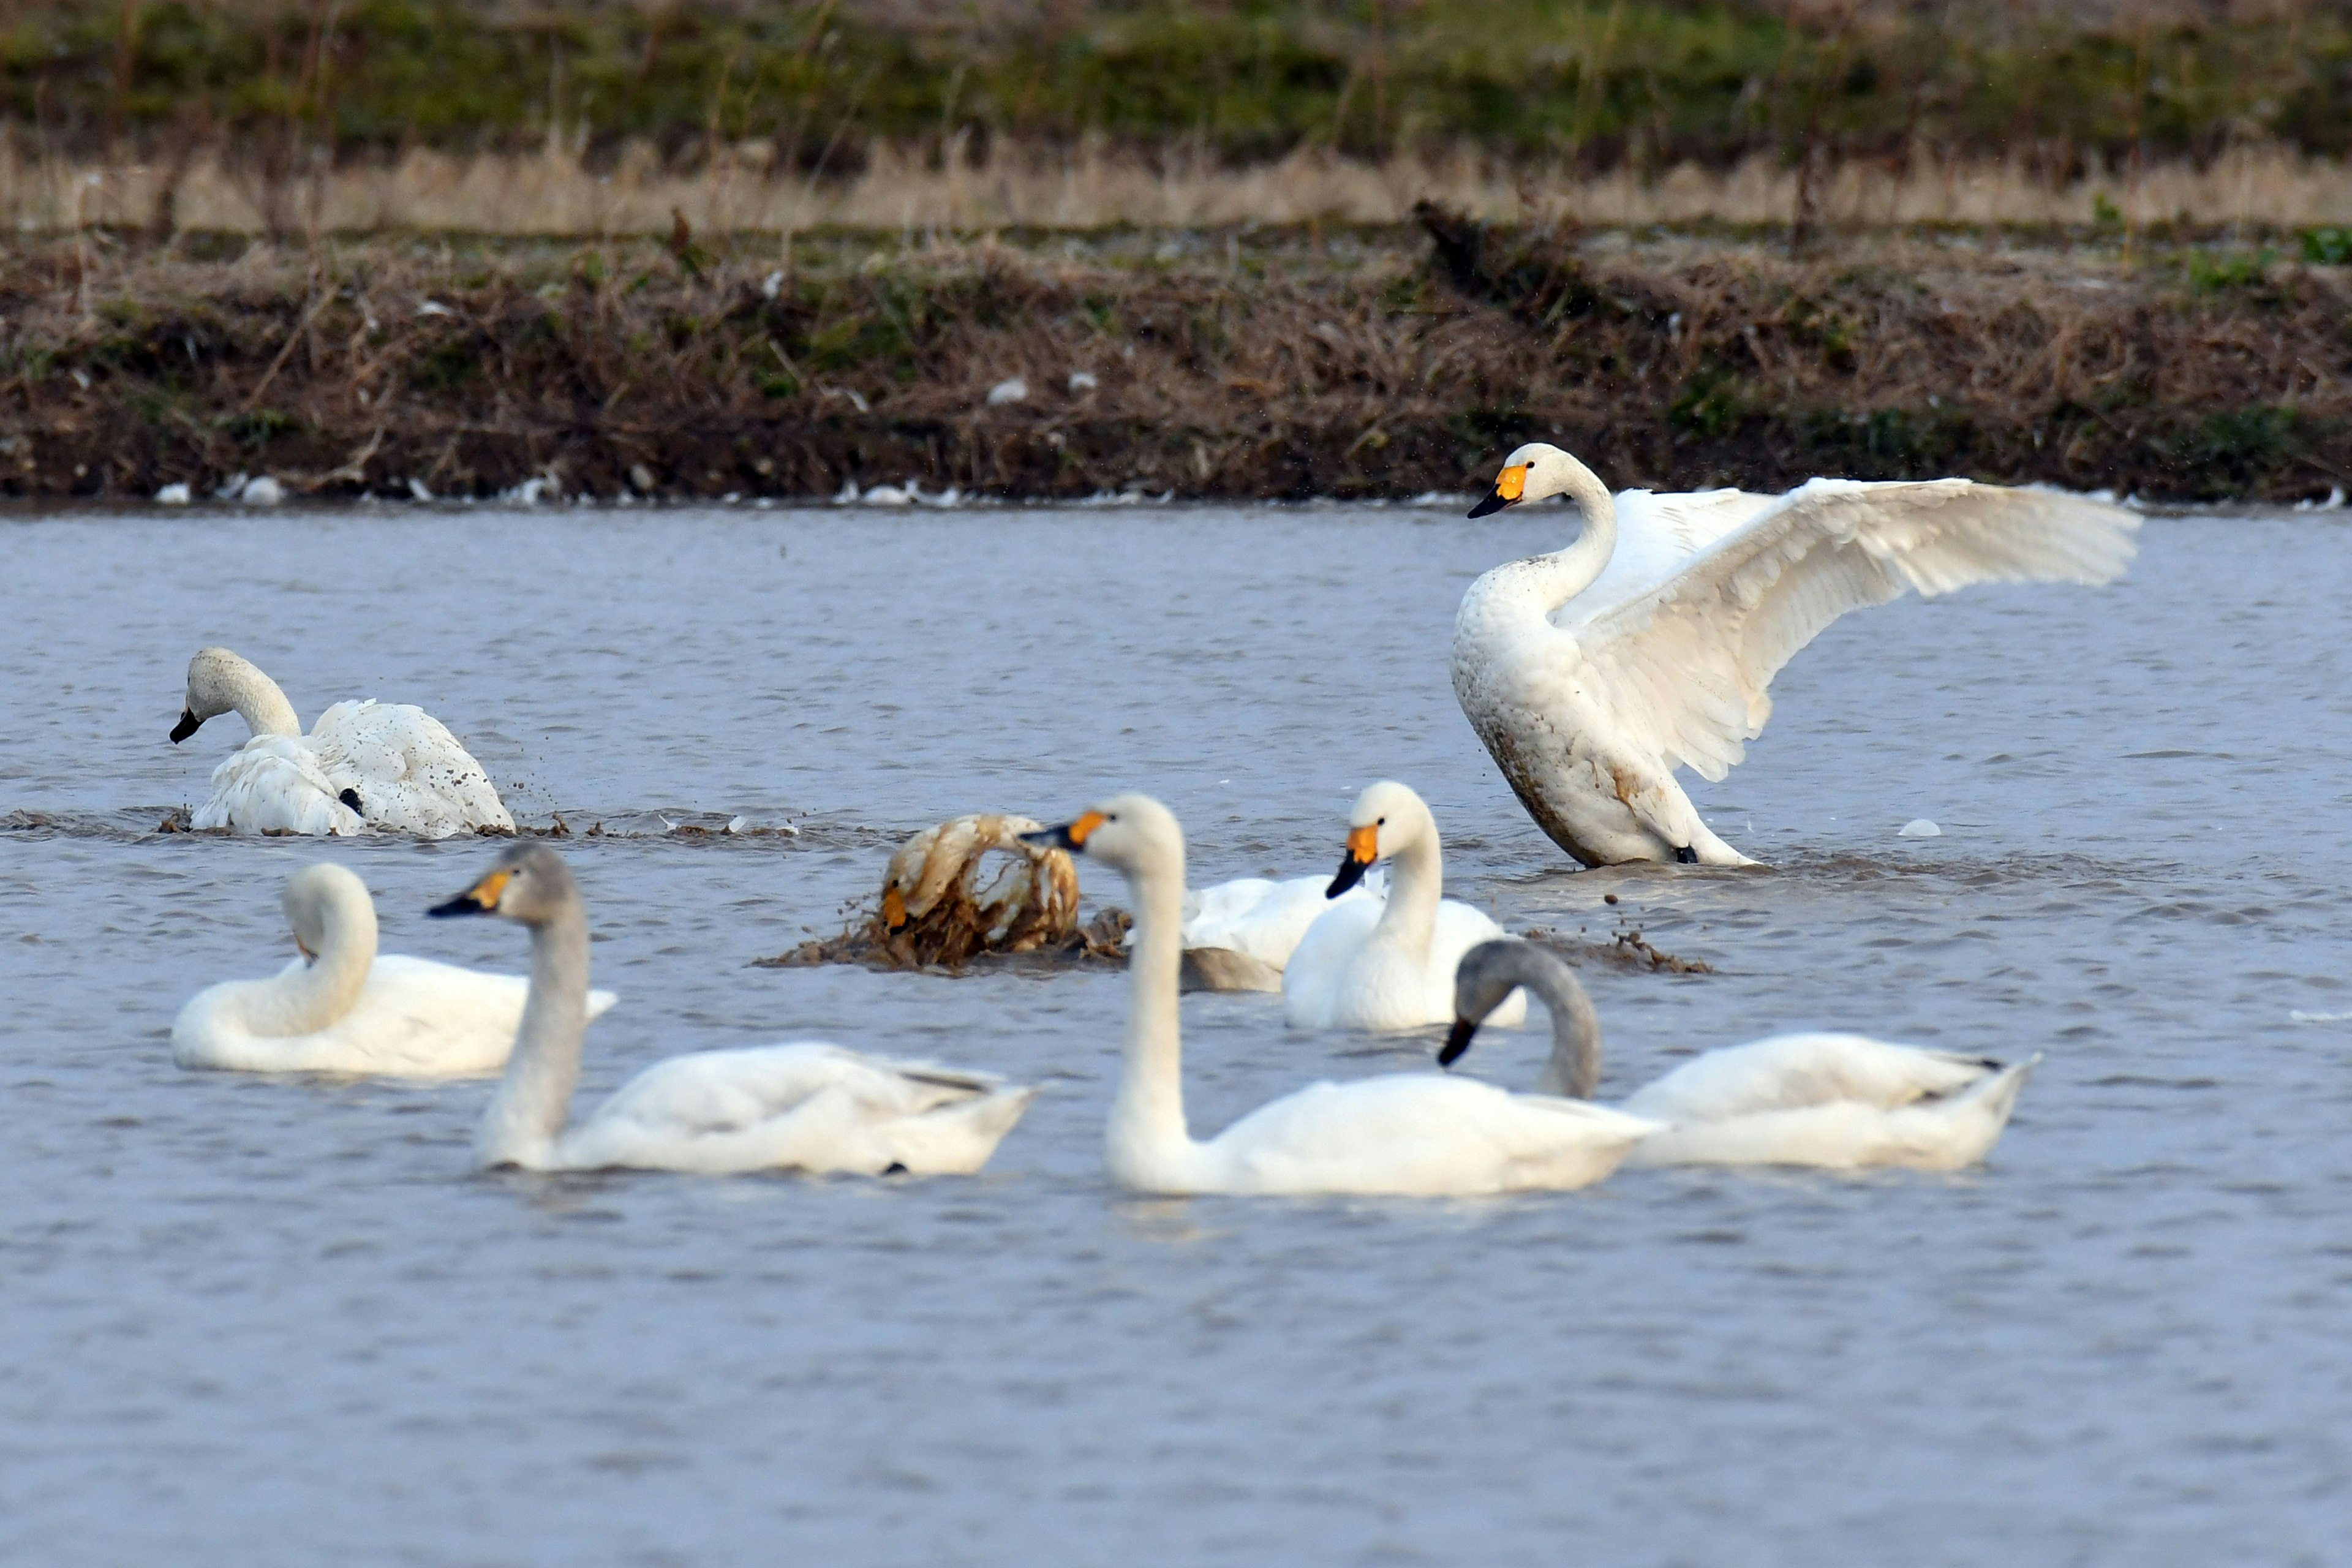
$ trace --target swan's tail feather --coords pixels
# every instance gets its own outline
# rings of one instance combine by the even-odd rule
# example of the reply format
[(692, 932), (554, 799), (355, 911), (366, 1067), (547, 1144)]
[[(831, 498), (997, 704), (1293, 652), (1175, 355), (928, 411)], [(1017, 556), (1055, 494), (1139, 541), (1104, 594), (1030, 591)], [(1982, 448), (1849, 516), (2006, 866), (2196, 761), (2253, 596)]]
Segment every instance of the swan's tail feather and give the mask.
[(1999, 1068), (1961, 1091), (1916, 1107), (1908, 1113), (1927, 1118), (1938, 1126), (1939, 1134), (1925, 1143), (1934, 1150), (1934, 1157), (1925, 1163), (1932, 1168), (1959, 1169), (1983, 1162), (2005, 1130), (2024, 1083), (2043, 1058), (2040, 1052), (2021, 1062), (2006, 1067), (1987, 1063)]
[(1038, 1091), (1034, 1087), (995, 1089), (980, 1096), (936, 1108), (908, 1122), (897, 1144), (898, 1163), (914, 1174), (970, 1174), (982, 1170), (1001, 1142), (1017, 1123)]

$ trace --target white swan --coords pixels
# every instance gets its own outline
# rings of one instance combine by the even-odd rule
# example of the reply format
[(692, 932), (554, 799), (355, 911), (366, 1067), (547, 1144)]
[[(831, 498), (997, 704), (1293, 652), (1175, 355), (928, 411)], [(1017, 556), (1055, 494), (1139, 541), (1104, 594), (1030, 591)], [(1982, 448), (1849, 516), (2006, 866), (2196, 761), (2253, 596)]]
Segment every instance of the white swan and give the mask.
[(1106, 1163), (1110, 1179), (1127, 1188), (1160, 1194), (1462, 1194), (1581, 1186), (1605, 1176), (1635, 1142), (1658, 1127), (1646, 1120), (1567, 1099), (1514, 1094), (1470, 1080), (1425, 1072), (1311, 1086), (1255, 1110), (1207, 1142), (1191, 1137), (1183, 1107), (1178, 996), (1184, 871), (1183, 837), (1171, 813), (1151, 798), (1131, 794), (1103, 803), (1067, 824), (1037, 835), (1036, 841), (1086, 853), (1124, 873), (1135, 910), (1137, 937), (1130, 963), (1132, 997), (1122, 1066), (1106, 1131)]
[(209, 796), (190, 819), (196, 829), (348, 836), (370, 826), (436, 838), (474, 828), (512, 832), (514, 824), (484, 771), (440, 722), (415, 706), (366, 700), (341, 702), (324, 711), (308, 737), (281, 689), (262, 670), (225, 647), (201, 648), (188, 665), (184, 711), (170, 735), (174, 744), (190, 737), (208, 719), (233, 710), (247, 721), (252, 738), (214, 770)]
[(1311, 877), (1283, 879), (1244, 878), (1186, 891), (1182, 907), (1185, 990), (1280, 992), (1284, 971), (1305, 931), (1335, 903), (1378, 902), (1386, 897), (1386, 888), (1361, 884), (1329, 899), (1328, 878)]
[[(1391, 891), (1385, 902), (1335, 903), (1307, 930), (1282, 974), (1285, 1020), (1294, 1027), (1402, 1030), (1445, 1023), (1452, 1017), (1454, 969), (1471, 946), (1506, 934), (1491, 918), (1465, 903), (1442, 898), (1442, 854), (1437, 826), (1423, 799), (1405, 784), (1384, 780), (1363, 790), (1352, 810), (1345, 856), (1327, 891), (1335, 900), (1379, 860), (1393, 859)], [(1526, 1017), (1524, 996), (1505, 1002), (1492, 1021), (1514, 1027)]]
[(1507, 563), (1480, 576), (1462, 599), (1452, 648), (1452, 681), (1464, 711), (1532, 818), (1556, 843), (1585, 866), (1645, 861), (1752, 864), (1709, 830), (1673, 775), (1682, 765), (1719, 781), (1769, 717), (1769, 682), (1791, 656), (1845, 612), (1916, 590), (1927, 597), (1990, 581), (2113, 582), (2134, 554), (2135, 515), (2086, 499), (1979, 485), (1964, 479), (1875, 483), (1818, 479), (1779, 498), (1726, 489), (1691, 494), (1611, 493), (1583, 465), (1558, 447), (1538, 442), (1516, 449), (1472, 517), (1565, 493), (1585, 515), (1581, 536), (1565, 550)]
[[(336, 864), (304, 867), (287, 880), (280, 900), (300, 955), (273, 979), (219, 983), (192, 997), (175, 1018), (172, 1034), (174, 1061), (182, 1068), (435, 1078), (494, 1073), (507, 1061), (524, 1007), (527, 984), (520, 976), (491, 974), (404, 955), (377, 953), (377, 919), (368, 891), (357, 875)], [(599, 990), (588, 998), (591, 1017), (614, 1005), (614, 994)]]
[(692, 1053), (661, 1061), (631, 1078), (585, 1121), (568, 1126), (587, 1022), (589, 937), (584, 903), (563, 858), (543, 844), (519, 844), (466, 892), (429, 911), (436, 916), (497, 914), (530, 927), (532, 951), (530, 993), (513, 1054), (476, 1136), (476, 1154), (484, 1168), (510, 1165), (541, 1172), (635, 1167), (719, 1174), (780, 1168), (865, 1173), (968, 1173), (981, 1170), (1036, 1091), (1005, 1088), (990, 1077), (863, 1057), (825, 1043), (798, 1043)]
[[(1979, 1163), (1997, 1142), (2039, 1055), (2013, 1066), (1966, 1055), (1895, 1045), (1855, 1035), (1814, 1033), (1781, 1036), (1705, 1052), (1624, 1100), (1622, 1110), (1666, 1124), (1628, 1153), (1627, 1166), (1784, 1164), (1841, 1169), (1889, 1166), (1949, 1171)], [(1466, 1050), (1486, 1010), (1518, 986), (1536, 992), (1550, 1014), (1555, 1039), (1537, 1092), (1590, 1100), (1601, 1071), (1600, 1026), (1588, 994), (1563, 960), (1523, 940), (1482, 943), (1465, 956), (1457, 978), (1456, 1019), (1439, 1060), (1449, 1067)]]

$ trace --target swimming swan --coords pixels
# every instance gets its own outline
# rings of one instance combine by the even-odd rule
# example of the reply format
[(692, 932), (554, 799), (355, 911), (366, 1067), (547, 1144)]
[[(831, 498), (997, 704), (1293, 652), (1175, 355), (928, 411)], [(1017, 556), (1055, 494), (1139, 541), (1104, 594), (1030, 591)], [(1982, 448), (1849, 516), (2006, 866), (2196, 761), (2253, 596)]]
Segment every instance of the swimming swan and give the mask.
[[(1454, 973), (1462, 955), (1474, 945), (1506, 934), (1489, 916), (1456, 900), (1442, 900), (1442, 853), (1437, 826), (1423, 799), (1405, 784), (1383, 780), (1363, 790), (1352, 810), (1345, 856), (1327, 891), (1335, 900), (1381, 859), (1393, 859), (1391, 888), (1386, 902), (1335, 903), (1307, 930), (1283, 973), (1284, 1019), (1294, 1027), (1402, 1030), (1445, 1023), (1453, 1016)], [(1526, 1018), (1524, 996), (1502, 1004), (1492, 1022), (1515, 1027)]]
[(2088, 499), (1946, 480), (1873, 483), (1819, 479), (1778, 498), (1727, 489), (1685, 494), (1611, 493), (1589, 469), (1559, 447), (1538, 442), (1515, 450), (1472, 517), (1565, 493), (1585, 516), (1581, 535), (1567, 549), (1501, 565), (1477, 579), (1461, 601), (1452, 649), (1452, 682), (1465, 715), (1533, 820), (1562, 848), (1587, 867), (1640, 861), (1752, 864), (1709, 830), (1673, 775), (1679, 766), (1719, 781), (1769, 718), (1769, 683), (1787, 660), (1843, 614), (1916, 590), (1927, 597), (1992, 580), (2105, 584), (2120, 577), (2134, 552), (2137, 517)]
[[(1899, 1046), (1850, 1034), (1794, 1034), (1706, 1051), (1624, 1100), (1623, 1110), (1666, 1124), (1628, 1153), (1626, 1166), (1784, 1164), (1840, 1169), (1886, 1166), (1949, 1171), (1981, 1162), (2000, 1136), (2039, 1055), (2014, 1066), (1954, 1053)], [(1538, 1092), (1589, 1100), (1601, 1072), (1600, 1025), (1587, 993), (1562, 959), (1523, 940), (1483, 943), (1465, 956), (1457, 980), (1456, 1020), (1438, 1060), (1450, 1067), (1466, 1049), (1486, 1009), (1517, 986), (1535, 991), (1550, 1013), (1555, 1036), (1551, 1055), (1538, 1082)]]
[(672, 1058), (635, 1074), (578, 1126), (567, 1126), (587, 1022), (589, 935), (583, 900), (563, 858), (544, 844), (519, 844), (467, 891), (430, 910), (437, 917), (496, 914), (529, 926), (533, 948), (530, 993), (512, 1057), (476, 1136), (478, 1163), (552, 1172), (631, 1167), (720, 1174), (779, 1168), (865, 1173), (970, 1173), (982, 1169), (1036, 1091), (1005, 1088), (992, 1078), (864, 1057), (827, 1044), (800, 1043), (700, 1052)]
[(1328, 898), (1328, 878), (1309, 877), (1281, 880), (1245, 877), (1186, 891), (1181, 908), (1184, 990), (1281, 992), (1284, 971), (1306, 931), (1336, 902), (1378, 902), (1386, 897), (1386, 888), (1360, 884), (1332, 899)]
[(1097, 858), (1126, 876), (1137, 920), (1130, 969), (1132, 994), (1121, 1070), (1106, 1128), (1107, 1173), (1121, 1187), (1159, 1194), (1435, 1195), (1583, 1186), (1608, 1174), (1627, 1149), (1658, 1124), (1581, 1101), (1511, 1093), (1467, 1079), (1424, 1072), (1310, 1086), (1251, 1112), (1207, 1142), (1190, 1136), (1183, 1106), (1178, 996), (1185, 855), (1181, 832), (1168, 808), (1150, 797), (1129, 794), (1104, 803), (1035, 839)]
[[(190, 999), (173, 1024), (173, 1058), (183, 1068), (276, 1072), (321, 1072), (409, 1078), (457, 1077), (497, 1072), (508, 1058), (524, 1007), (527, 983), (520, 976), (486, 973), (418, 958), (379, 953), (376, 912), (363, 882), (343, 866), (323, 863), (303, 868), (287, 880), (280, 900), (300, 955), (273, 979), (217, 983)], [(613, 993), (598, 991), (588, 998), (591, 1017), (614, 1005)]]
[(346, 700), (326, 710), (307, 737), (281, 689), (259, 668), (225, 647), (205, 647), (195, 653), (188, 667), (184, 711), (170, 736), (174, 744), (190, 737), (208, 719), (234, 710), (248, 723), (252, 739), (215, 768), (209, 796), (190, 819), (194, 828), (348, 836), (369, 826), (438, 838), (473, 828), (512, 832), (514, 824), (482, 768), (440, 722), (413, 705)]

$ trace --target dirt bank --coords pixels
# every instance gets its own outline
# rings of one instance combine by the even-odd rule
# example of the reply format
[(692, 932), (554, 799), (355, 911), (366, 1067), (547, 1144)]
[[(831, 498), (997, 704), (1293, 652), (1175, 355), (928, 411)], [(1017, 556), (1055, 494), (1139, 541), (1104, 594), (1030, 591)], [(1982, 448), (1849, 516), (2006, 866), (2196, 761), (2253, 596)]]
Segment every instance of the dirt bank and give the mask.
[(1131, 487), (1198, 497), (1398, 496), (1483, 485), (1500, 452), (1531, 436), (1560, 440), (1618, 484), (1783, 486), (1816, 473), (1888, 478), (1949, 473), (2182, 499), (2303, 499), (2352, 480), (2352, 273), (2268, 249), (2019, 244), (1969, 237), (1857, 239), (1808, 261), (1736, 237), (1496, 234), (1432, 213), (1426, 227), (1347, 234), (1179, 234), (961, 244), (851, 237), (800, 243), (787, 266), (772, 239), (714, 256), (694, 238), (578, 245), (379, 239), (283, 249), (187, 237), (161, 252), (99, 237), (16, 247), (0, 266), (0, 491), (16, 496), (145, 497), (175, 481), (206, 493), (229, 475), (270, 473), (294, 494), (497, 493), (537, 478), (552, 492), (807, 496), (906, 479), (1013, 497), (1073, 497)]

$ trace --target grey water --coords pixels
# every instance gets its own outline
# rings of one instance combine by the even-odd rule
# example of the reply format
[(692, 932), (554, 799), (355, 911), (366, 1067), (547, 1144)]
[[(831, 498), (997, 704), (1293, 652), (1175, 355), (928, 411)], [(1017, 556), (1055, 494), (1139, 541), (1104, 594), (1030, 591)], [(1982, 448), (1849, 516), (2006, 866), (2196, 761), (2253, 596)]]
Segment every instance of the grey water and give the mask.
[[(1793, 660), (1746, 764), (1694, 793), (1719, 832), (1771, 868), (1579, 871), (1524, 818), (1453, 704), (1444, 665), (1454, 601), (1478, 570), (1564, 538), (1566, 512), (1472, 521), (1395, 510), (459, 512), (71, 517), (0, 521), (0, 1559), (25, 1563), (2173, 1563), (2340, 1562), (2352, 1531), (2352, 986), (2347, 985), (2352, 852), (2352, 530), (2326, 516), (2152, 519), (2129, 580), (2108, 591), (2002, 587), (1855, 614)], [(838, 923), (906, 832), (970, 809), (1061, 816), (1117, 788), (1159, 793), (1187, 824), (1195, 881), (1335, 867), (1353, 793), (1382, 775), (1412, 782), (1446, 830), (1449, 888), (1513, 925), (1604, 942), (1624, 929), (1712, 973), (1588, 961), (1617, 1096), (1696, 1049), (1815, 1025), (2042, 1062), (1988, 1165), (1958, 1175), (1629, 1172), (1589, 1191), (1475, 1202), (1138, 1200), (1106, 1186), (1097, 1149), (1127, 995), (1116, 971), (934, 976), (748, 966)], [(245, 734), (233, 715), (172, 747), (186, 656), (218, 641), (276, 674), (304, 717), (362, 694), (424, 704), (473, 746), (523, 819), (565, 824), (618, 1006), (591, 1032), (588, 1093), (677, 1050), (801, 1037), (996, 1069), (1046, 1090), (980, 1179), (908, 1182), (476, 1174), (467, 1140), (488, 1089), (185, 1074), (168, 1060), (170, 1018), (200, 985), (282, 963), (281, 878), (321, 856), (360, 869), (378, 900), (385, 949), (520, 971), (519, 931), (421, 916), (486, 868), (495, 843), (238, 839), (153, 832)], [(1286, 1034), (1270, 998), (1187, 997), (1189, 1110), (1202, 1131), (1307, 1080), (1420, 1068), (1434, 1042)], [(1542, 1050), (1539, 1028), (1484, 1042), (1469, 1070), (1524, 1084)], [(1090, 900), (1122, 902), (1117, 883), (1082, 865)]]

